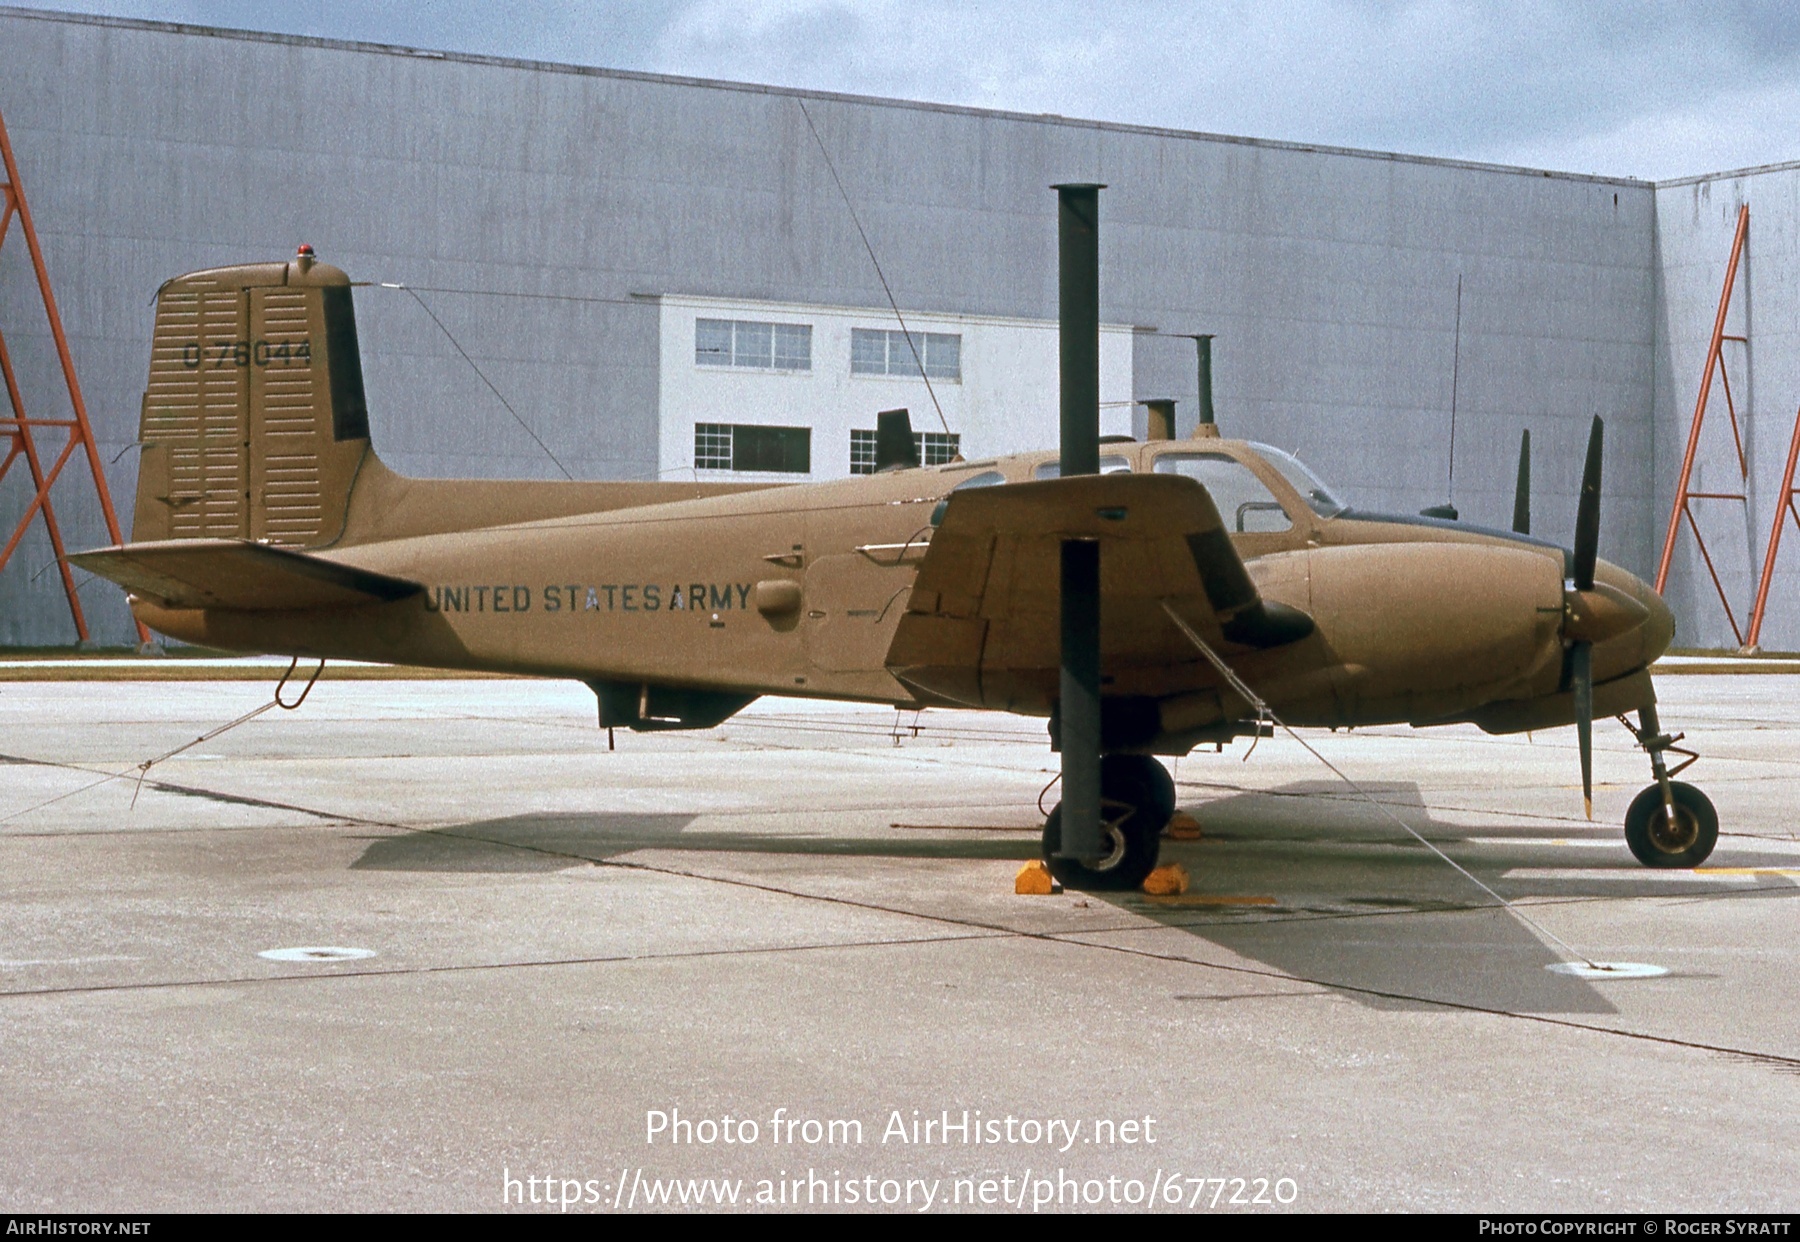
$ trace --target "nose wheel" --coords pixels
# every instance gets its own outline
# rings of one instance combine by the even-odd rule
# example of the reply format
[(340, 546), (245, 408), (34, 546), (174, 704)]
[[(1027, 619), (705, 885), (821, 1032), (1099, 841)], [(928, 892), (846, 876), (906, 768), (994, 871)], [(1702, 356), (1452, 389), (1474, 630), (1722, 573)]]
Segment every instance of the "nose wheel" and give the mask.
[[(1653, 704), (1640, 709), (1640, 727), (1633, 727), (1626, 716), (1619, 717), (1649, 756), (1656, 782), (1642, 790), (1629, 806), (1624, 825), (1626, 841), (1636, 859), (1651, 868), (1690, 869), (1703, 863), (1717, 844), (1718, 818), (1711, 800), (1695, 786), (1670, 779), (1699, 757), (1675, 745), (1682, 737), (1662, 734)], [(1664, 757), (1670, 750), (1687, 757), (1676, 768), (1669, 770)]]
[(1710, 800), (1698, 789), (1683, 782), (1670, 782), (1671, 801), (1666, 804), (1660, 785), (1647, 786), (1632, 802), (1625, 819), (1625, 833), (1628, 846), (1639, 861), (1652, 868), (1693, 868), (1705, 861), (1715, 847), (1718, 831), (1716, 811)]
[(1078, 860), (1057, 857), (1061, 844), (1061, 802), (1050, 812), (1044, 828), (1042, 846), (1044, 860), (1053, 876), (1068, 889), (1088, 891), (1126, 891), (1138, 888), (1157, 864), (1161, 835), (1175, 809), (1175, 785), (1162, 764), (1153, 757), (1138, 755), (1104, 755), (1101, 772), (1103, 854), (1095, 858)]

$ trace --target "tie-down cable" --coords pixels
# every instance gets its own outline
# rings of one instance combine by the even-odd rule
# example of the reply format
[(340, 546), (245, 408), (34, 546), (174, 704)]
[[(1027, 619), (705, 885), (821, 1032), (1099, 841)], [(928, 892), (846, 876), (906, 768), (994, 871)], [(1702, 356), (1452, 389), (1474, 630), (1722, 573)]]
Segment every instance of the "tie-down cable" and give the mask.
[(108, 782), (136, 775), (131, 804), (133, 810), (144, 779), (152, 767), (252, 720), (277, 707), (287, 710), (295, 710), (303, 704), (322, 673), (326, 661), (322, 658), (298, 697), (292, 702), (283, 701), (281, 695), (297, 668), (298, 660), (296, 655), (278, 682), (270, 701), (236, 718), (216, 727), (187, 743), (126, 769), (104, 775), (90, 783), (1, 817), (0, 823), (5, 823), (93, 789)]

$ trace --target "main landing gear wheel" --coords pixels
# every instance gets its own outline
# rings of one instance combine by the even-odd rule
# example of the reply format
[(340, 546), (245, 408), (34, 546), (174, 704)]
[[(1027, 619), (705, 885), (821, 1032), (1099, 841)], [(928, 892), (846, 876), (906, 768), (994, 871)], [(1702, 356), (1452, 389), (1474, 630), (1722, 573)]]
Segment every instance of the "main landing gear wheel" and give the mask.
[(1176, 808), (1176, 790), (1167, 768), (1153, 756), (1133, 754), (1115, 754), (1102, 757), (1102, 790), (1104, 798), (1113, 798), (1133, 806), (1155, 819), (1159, 833), (1172, 817)]
[(1127, 891), (1137, 889), (1157, 864), (1161, 834), (1175, 810), (1175, 785), (1162, 764), (1153, 757), (1137, 755), (1110, 755), (1102, 758), (1102, 857), (1085, 861), (1056, 857), (1061, 845), (1061, 802), (1050, 813), (1045, 824), (1042, 846), (1044, 860), (1052, 875), (1068, 889), (1090, 891)]
[(1718, 833), (1717, 815), (1713, 803), (1698, 789), (1683, 782), (1670, 782), (1674, 816), (1667, 812), (1659, 784), (1652, 784), (1640, 792), (1630, 806), (1625, 821), (1625, 835), (1628, 846), (1639, 861), (1652, 868), (1695, 868), (1705, 861), (1715, 846)]

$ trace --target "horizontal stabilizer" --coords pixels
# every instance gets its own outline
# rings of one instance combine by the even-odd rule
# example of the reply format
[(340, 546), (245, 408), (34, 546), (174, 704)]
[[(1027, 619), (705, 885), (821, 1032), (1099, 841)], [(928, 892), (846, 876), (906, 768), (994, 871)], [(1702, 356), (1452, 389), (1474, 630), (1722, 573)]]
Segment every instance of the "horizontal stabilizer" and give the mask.
[(348, 566), (319, 556), (246, 541), (223, 539), (190, 539), (130, 544), (71, 555), (70, 562), (170, 608), (271, 611), (354, 607), (400, 599), (422, 591), (421, 584)]

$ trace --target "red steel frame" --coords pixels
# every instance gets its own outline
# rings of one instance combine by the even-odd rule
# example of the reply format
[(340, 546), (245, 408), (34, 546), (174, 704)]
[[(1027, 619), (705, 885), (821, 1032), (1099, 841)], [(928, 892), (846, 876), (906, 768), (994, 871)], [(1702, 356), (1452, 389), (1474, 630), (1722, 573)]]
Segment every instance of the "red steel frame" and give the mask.
[(1787, 517), (1791, 514), (1800, 527), (1800, 508), (1796, 507), (1795, 497), (1797, 493), (1794, 482), (1797, 464), (1800, 460), (1800, 411), (1797, 411), (1794, 428), (1781, 486), (1777, 496), (1773, 525), (1767, 542), (1764, 562), (1745, 646), (1746, 650), (1755, 650), (1758, 646), (1778, 552)]
[[(86, 642), (90, 636), (68, 561), (62, 536), (49, 493), (78, 448), (84, 451), (112, 544), (123, 541), (64, 331), (3, 119), (0, 117), (0, 158), (6, 179), (0, 186), (0, 246), (16, 216), (28, 249), (74, 415), (71, 419), (28, 418), (4, 335), (0, 333), (0, 373), (10, 405), (11, 417), (0, 417), (0, 435), (8, 450), (0, 464), (1, 481), (18, 458), (25, 460), (35, 491), (19, 522), (0, 551), (0, 571), (4, 568), (21, 542), (34, 517), (43, 516), (79, 639)], [(32, 429), (66, 431), (67, 441), (47, 470)], [(140, 642), (148, 643), (151, 635), (141, 623), (135, 623)]]
[[(1731, 251), (1678, 483), (1654, 587), (1659, 594), (1664, 591), (1670, 571), (1676, 537), (1685, 515), (1740, 648), (1755, 640), (1747, 639), (1735, 616), (1691, 508), (1691, 500), (1733, 500), (1747, 505), (1748, 471), (1732, 393), (1721, 350), (1726, 340), (1748, 344), (1745, 337), (1725, 334), (1724, 327), (1749, 224), (1748, 204), (1740, 206)], [(1745, 490), (1741, 493), (1695, 492), (1689, 488), (1715, 370), (1721, 377)], [(1762, 601), (1760, 595), (1755, 620), (1760, 621)]]

